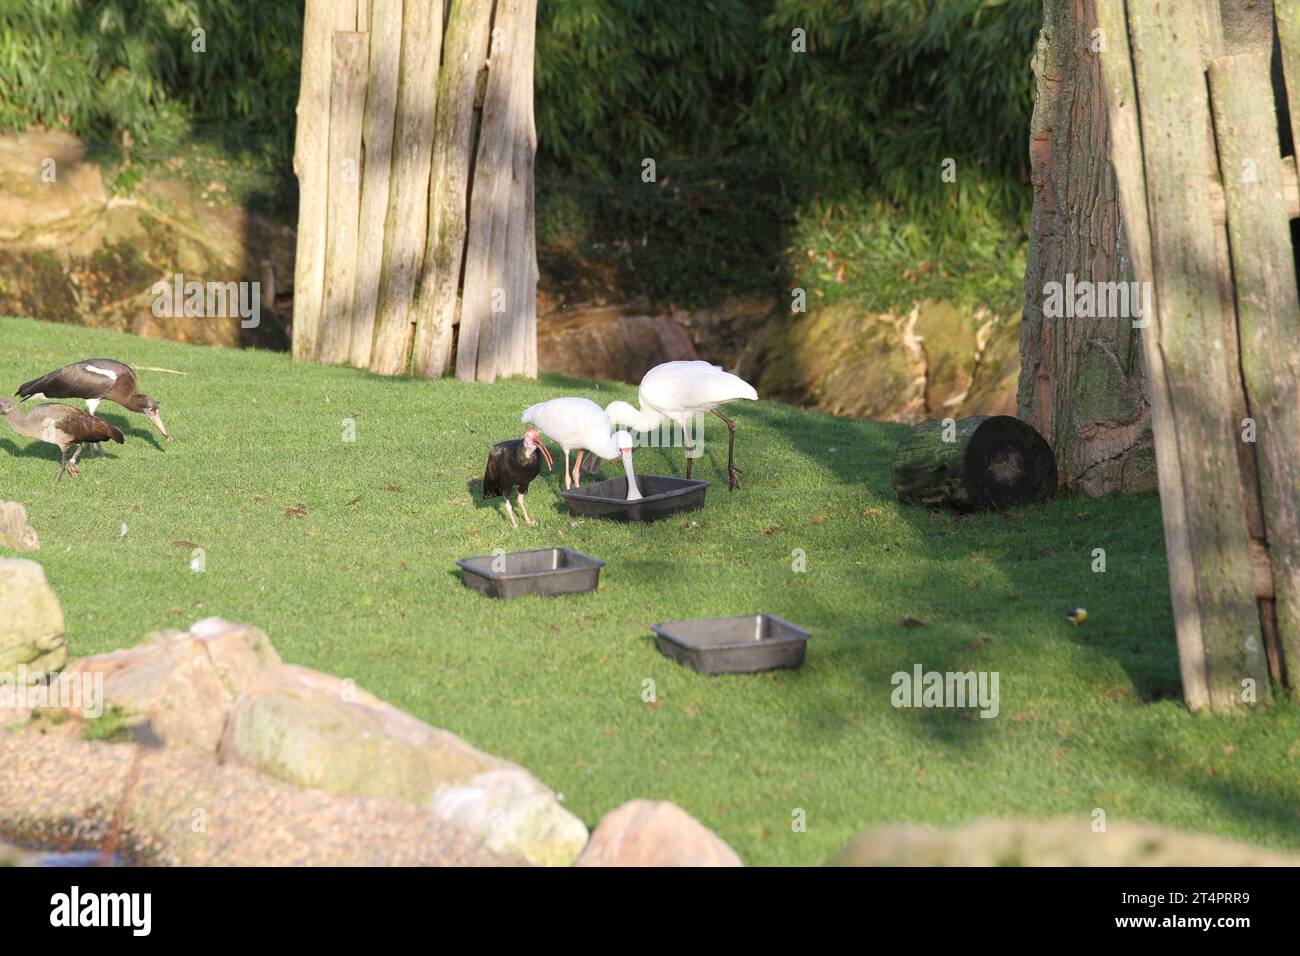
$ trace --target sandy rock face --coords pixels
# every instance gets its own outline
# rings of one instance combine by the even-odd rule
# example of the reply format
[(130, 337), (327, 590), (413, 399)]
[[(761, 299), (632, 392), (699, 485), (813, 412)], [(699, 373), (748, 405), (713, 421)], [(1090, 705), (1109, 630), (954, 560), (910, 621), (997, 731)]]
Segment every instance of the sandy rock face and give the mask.
[(585, 867), (594, 866), (624, 867), (637, 866), (685, 867), (738, 867), (744, 865), (735, 851), (710, 830), (674, 803), (663, 801), (632, 800), (608, 813), (593, 832), (589, 844), (576, 865)]
[(14, 674), (20, 665), (25, 666), (27, 679), (36, 679), (62, 667), (67, 658), (63, 614), (57, 598), (47, 582), (41, 565), (31, 560), (0, 558), (0, 674)]
[[(140, 645), (70, 662), (52, 686), (52, 695), (75, 680), (83, 688), (96, 679), (102, 679), (102, 707), (119, 709), (136, 722), (149, 724), (151, 735), (164, 745), (191, 748), (211, 753), (216, 750), (229, 715), (239, 695), (263, 668), (279, 663), (279, 656), (261, 630), (211, 617), (195, 624), (190, 631), (160, 633)], [(87, 707), (90, 703), (82, 692), (63, 695), (62, 699), (80, 699)]]
[(0, 547), (22, 552), (39, 550), (40, 544), (37, 533), (28, 522), (25, 507), (17, 502), (0, 502)]
[(289, 664), (265, 669), (237, 701), (221, 742), (219, 756), (223, 762), (248, 766), (303, 787), (380, 797), (399, 798), (428, 807), (438, 817), (477, 835), (491, 850), (542, 865), (570, 865), (582, 850), (588, 836), (584, 825), (560, 805), (552, 791), (522, 768), (477, 749), (450, 732), (430, 726), (339, 678)]
[(847, 866), (1212, 866), (1300, 866), (1300, 855), (1283, 854), (1217, 837), (1192, 834), (1144, 824), (1112, 823), (1105, 832), (1093, 832), (1089, 818), (1039, 821), (1009, 820), (978, 820), (947, 831), (913, 825), (883, 826), (859, 836), (832, 861), (832, 865)]

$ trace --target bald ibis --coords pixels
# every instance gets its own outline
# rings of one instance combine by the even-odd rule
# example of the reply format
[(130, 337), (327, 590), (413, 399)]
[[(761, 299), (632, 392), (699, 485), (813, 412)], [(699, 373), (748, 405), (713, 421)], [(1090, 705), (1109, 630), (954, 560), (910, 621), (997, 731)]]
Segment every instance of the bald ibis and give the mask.
[[(615, 428), (608, 415), (594, 401), (579, 397), (563, 397), (534, 405), (525, 410), (520, 420), (524, 423), (536, 425), (544, 435), (561, 446), (565, 455), (565, 488), (580, 487), (580, 471), (585, 451), (593, 454), (593, 472), (601, 458), (610, 459), (623, 456), (625, 448), (628, 454), (624, 464), (629, 476), (629, 491), (635, 491), (631, 468), (632, 438), (627, 432), (613, 434)], [(569, 455), (572, 450), (579, 451), (570, 476)]]
[(529, 516), (526, 509), (525, 496), (530, 483), (539, 475), (542, 456), (546, 459), (549, 468), (553, 467), (553, 460), (549, 452), (541, 442), (541, 436), (536, 428), (525, 429), (523, 438), (497, 443), (489, 453), (483, 479), (483, 501), (502, 495), (505, 500), (505, 507), (513, 528), (518, 526), (509, 498), (512, 491), (517, 489), (517, 498), (527, 524), (534, 527), (539, 523)]
[[(0, 413), (18, 434), (58, 446), (61, 452), (61, 466), (54, 482), (60, 481), (66, 471), (74, 477), (78, 476), (76, 462), (84, 444), (111, 440), (121, 444), (124, 440), (122, 432), (110, 423), (73, 407), (54, 403), (39, 404), (25, 415), (11, 399), (0, 397)], [(69, 461), (68, 448), (77, 446)]]
[[(605, 410), (612, 422), (644, 432), (658, 428), (665, 419), (681, 426), (685, 435), (690, 436), (691, 420), (698, 413), (711, 412), (723, 420), (729, 429), (728, 452), (728, 470), (731, 490), (739, 489), (739, 473), (734, 464), (735, 422), (716, 409), (719, 405), (736, 400), (758, 400), (755, 388), (735, 375), (704, 361), (674, 361), (661, 364), (648, 371), (641, 381), (638, 392), (639, 409), (625, 402), (617, 401), (606, 406)], [(691, 440), (687, 437), (686, 477), (690, 478), (693, 462)]]
[(135, 412), (145, 414), (169, 442), (171, 437), (161, 418), (158, 402), (149, 396), (140, 393), (136, 374), (132, 368), (118, 361), (106, 359), (93, 359), (71, 364), (20, 386), (16, 393), (24, 400), (40, 394), (47, 398), (81, 398), (86, 400), (88, 414), (93, 416), (101, 400), (108, 400)]

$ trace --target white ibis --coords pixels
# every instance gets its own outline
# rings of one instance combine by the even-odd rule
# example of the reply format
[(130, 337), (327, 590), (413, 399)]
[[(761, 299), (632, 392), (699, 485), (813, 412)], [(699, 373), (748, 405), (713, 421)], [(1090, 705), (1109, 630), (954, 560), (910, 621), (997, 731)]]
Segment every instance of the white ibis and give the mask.
[[(20, 411), (16, 403), (7, 398), (0, 398), (0, 413), (18, 434), (58, 446), (61, 452), (61, 466), (54, 482), (60, 481), (66, 471), (74, 477), (78, 476), (76, 462), (84, 444), (111, 440), (121, 444), (124, 440), (122, 432), (109, 422), (70, 406), (50, 403), (39, 404), (26, 414)], [(70, 461), (67, 454), (68, 448), (77, 446)]]
[(539, 523), (529, 516), (526, 509), (525, 498), (529, 484), (539, 475), (542, 456), (546, 459), (549, 468), (554, 466), (549, 452), (541, 442), (540, 434), (536, 428), (525, 429), (523, 438), (498, 443), (491, 449), (486, 464), (483, 481), (483, 501), (499, 496), (504, 498), (506, 511), (514, 528), (518, 525), (509, 499), (512, 491), (517, 489), (518, 502), (528, 525), (535, 526)]
[[(756, 389), (739, 377), (705, 361), (675, 361), (661, 364), (648, 371), (641, 381), (638, 392), (639, 409), (625, 402), (617, 401), (608, 405), (605, 410), (612, 422), (643, 432), (655, 430), (667, 419), (681, 426), (685, 435), (690, 437), (691, 419), (699, 413), (711, 412), (723, 420), (729, 429), (728, 452), (728, 472), (732, 491), (739, 487), (739, 474), (734, 465), (735, 422), (717, 410), (717, 406), (735, 400), (757, 400)], [(687, 437), (686, 476), (690, 478), (693, 462), (691, 440)]]
[[(595, 458), (613, 459), (622, 456), (629, 481), (629, 501), (641, 497), (636, 487), (631, 462), (633, 442), (631, 435), (624, 431), (613, 434), (614, 426), (606, 412), (591, 400), (579, 397), (564, 397), (533, 405), (524, 411), (520, 421), (535, 425), (549, 438), (561, 446), (565, 455), (565, 488), (580, 487), (579, 475), (584, 453), (590, 451)], [(569, 455), (575, 449), (578, 453), (570, 475)]]
[(136, 374), (132, 368), (118, 361), (106, 359), (94, 359), (71, 364), (20, 386), (16, 393), (23, 400), (40, 394), (47, 398), (81, 398), (86, 400), (88, 414), (94, 416), (101, 400), (109, 400), (134, 412), (146, 414), (168, 442), (172, 439), (161, 418), (158, 402), (149, 396), (140, 393)]

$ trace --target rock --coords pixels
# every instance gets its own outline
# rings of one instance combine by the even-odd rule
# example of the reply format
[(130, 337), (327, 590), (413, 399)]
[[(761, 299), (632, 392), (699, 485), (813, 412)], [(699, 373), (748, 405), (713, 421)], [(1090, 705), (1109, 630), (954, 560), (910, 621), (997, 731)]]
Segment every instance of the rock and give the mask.
[[(65, 700), (81, 701), (71, 708), (75, 716), (98, 716), (85, 711), (95, 703), (87, 689), (102, 679), (101, 707), (120, 709), (128, 723), (149, 724), (145, 735), (166, 746), (188, 747), (210, 753), (215, 752), (237, 697), (265, 667), (279, 664), (279, 657), (262, 630), (211, 617), (195, 624), (188, 633), (174, 631), (153, 635), (145, 643), (126, 649), (76, 660), (67, 665), (51, 687), (51, 695), (58, 693)], [(69, 692), (76, 681), (78, 694)]]
[(570, 308), (540, 316), (538, 324), (538, 358), (540, 370), (586, 379), (620, 380), (638, 384), (645, 372), (659, 363), (675, 360), (693, 360), (699, 357), (684, 327), (673, 316), (640, 314), (623, 306)]
[(477, 749), (450, 732), (430, 726), (341, 679), (296, 666), (282, 665), (265, 670), (237, 701), (218, 751), (223, 762), (242, 764), (307, 788), (401, 799), (429, 807), (440, 818), (467, 828), (493, 849), (545, 865), (570, 865), (581, 851), (587, 837), (584, 825), (560, 806), (553, 793), (523, 769)]
[(538, 866), (568, 866), (581, 854), (588, 838), (586, 827), (579, 819), (561, 807), (552, 792), (522, 768), (512, 767), (479, 773), (466, 782), (437, 790), (428, 806), (436, 816), (471, 832), (484, 836), (487, 848), (505, 855), (517, 855)]
[(0, 548), (6, 548), (17, 551), (35, 551), (41, 547), (36, 531), (28, 523), (24, 506), (17, 502), (0, 502)]
[(744, 865), (733, 849), (684, 810), (669, 801), (632, 800), (607, 813), (592, 834), (587, 847), (576, 866), (603, 866), (736, 867)]
[(1300, 866), (1300, 855), (1284, 854), (1214, 836), (1187, 833), (1140, 823), (1111, 823), (1105, 832), (1093, 832), (1089, 817), (1034, 821), (983, 819), (949, 830), (910, 825), (880, 827), (858, 837), (831, 862), (838, 866), (1122, 866)]
[[(285, 291), (293, 286), (294, 238), (293, 226), (271, 221), (238, 206), (216, 201), (214, 193), (201, 193), (180, 171), (162, 167), (152, 170), (126, 194), (110, 197), (97, 167), (86, 159), (85, 144), (65, 133), (0, 133), (0, 298), (0, 313), (75, 323), (185, 342), (231, 346), (284, 347), (287, 304), (264, 303), (257, 328), (242, 329), (239, 317), (207, 315), (154, 316), (155, 282), (181, 274), (185, 281), (262, 282), (261, 292), (274, 299), (273, 285)], [(54, 179), (46, 181), (47, 160), (53, 160)]]
[(67, 658), (63, 615), (57, 598), (46, 581), (42, 567), (33, 560), (0, 558), (0, 675), (15, 675), (21, 665), (28, 680), (34, 680), (62, 667)]
[(0, 192), (0, 240), (15, 240), (25, 232), (36, 232), (61, 219), (75, 218), (91, 213), (107, 204), (108, 193), (98, 167), (86, 161), (86, 146), (73, 135), (55, 132), (25, 132), (0, 135), (0, 180), (4, 185)]
[(0, 838), (58, 848), (99, 849), (118, 827), (117, 852), (130, 862), (174, 866), (483, 866), (521, 865), (526, 861), (493, 853), (478, 839), (417, 806), (400, 801), (299, 789), (242, 767), (222, 766), (210, 755), (172, 748), (151, 750), (128, 744), (89, 743), (61, 735), (0, 733)]
[(787, 320), (785, 327), (770, 334), (759, 363), (758, 387), (761, 395), (776, 397), (838, 415), (911, 423), (928, 418), (959, 418), (977, 414), (1015, 414), (1019, 364), (1017, 323), (979, 312), (968, 313), (947, 302), (920, 302), (909, 314), (900, 316), (869, 312), (850, 302), (839, 302)]

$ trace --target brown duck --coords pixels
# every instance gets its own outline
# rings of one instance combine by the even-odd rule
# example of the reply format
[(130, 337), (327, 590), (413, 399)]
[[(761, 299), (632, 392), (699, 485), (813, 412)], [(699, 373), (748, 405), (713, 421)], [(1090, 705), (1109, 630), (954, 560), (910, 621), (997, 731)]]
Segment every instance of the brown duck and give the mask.
[[(55, 480), (57, 484), (66, 471), (76, 478), (78, 474), (76, 463), (84, 444), (111, 440), (120, 444), (124, 441), (123, 433), (110, 423), (71, 406), (49, 403), (37, 405), (25, 415), (11, 399), (0, 397), (0, 414), (18, 434), (58, 446), (61, 452), (61, 466)], [(69, 460), (67, 451), (74, 446), (75, 450)]]
[(140, 392), (136, 375), (132, 368), (118, 361), (106, 359), (93, 359), (69, 365), (20, 386), (16, 393), (23, 399), (38, 395), (48, 398), (81, 398), (86, 400), (88, 413), (93, 417), (101, 400), (108, 400), (135, 412), (146, 414), (167, 441), (171, 436), (161, 420), (158, 401)]

